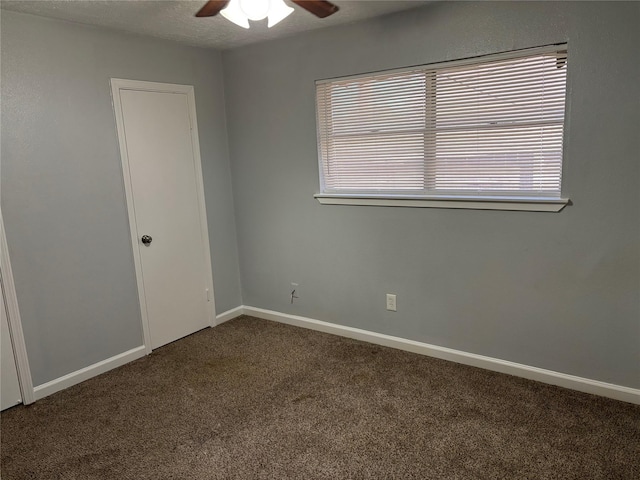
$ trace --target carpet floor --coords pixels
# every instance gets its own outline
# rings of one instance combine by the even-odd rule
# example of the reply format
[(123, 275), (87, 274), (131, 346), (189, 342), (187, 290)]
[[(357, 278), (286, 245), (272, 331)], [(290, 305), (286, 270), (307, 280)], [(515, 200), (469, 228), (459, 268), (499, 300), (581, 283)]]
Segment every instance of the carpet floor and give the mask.
[(1, 471), (3, 480), (216, 479), (640, 479), (640, 406), (611, 400), (488, 371), (330, 335), (244, 316), (157, 349), (151, 355), (31, 404), (15, 407), (1, 414)]

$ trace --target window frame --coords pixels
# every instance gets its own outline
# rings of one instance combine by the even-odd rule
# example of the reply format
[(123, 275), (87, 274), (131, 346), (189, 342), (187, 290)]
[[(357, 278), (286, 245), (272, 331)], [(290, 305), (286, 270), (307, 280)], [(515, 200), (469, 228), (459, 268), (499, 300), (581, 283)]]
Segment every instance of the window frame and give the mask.
[[(320, 186), (320, 192), (313, 195), (322, 205), (355, 205), (471, 209), (537, 211), (558, 212), (572, 201), (564, 197), (563, 180), (566, 165), (565, 150), (567, 131), (567, 114), (570, 110), (569, 78), (568, 70), (565, 91), (562, 142), (562, 152), (560, 197), (533, 197), (512, 195), (508, 196), (501, 195), (491, 196), (486, 194), (478, 195), (437, 195), (405, 194), (396, 192), (354, 193), (330, 192), (325, 191), (324, 178), (324, 164), (322, 155), (320, 107), (316, 96), (316, 102), (318, 137), (318, 162)], [(509, 51), (457, 60), (434, 63), (333, 78), (329, 78), (316, 81), (316, 87), (323, 84), (369, 78), (379, 75), (389, 75), (470, 65), (552, 53), (564, 50), (568, 52), (567, 43), (560, 43), (531, 48)]]

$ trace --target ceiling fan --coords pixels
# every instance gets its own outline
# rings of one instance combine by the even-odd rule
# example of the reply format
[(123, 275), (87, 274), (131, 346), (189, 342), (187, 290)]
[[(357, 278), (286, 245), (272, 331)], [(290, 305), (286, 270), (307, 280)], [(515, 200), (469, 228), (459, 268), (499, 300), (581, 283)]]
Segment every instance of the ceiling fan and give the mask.
[[(214, 16), (220, 13), (229, 20), (244, 28), (250, 28), (248, 20), (261, 20), (268, 17), (268, 27), (271, 27), (282, 20), (294, 11), (292, 8), (285, 4), (283, 0), (210, 0), (196, 13), (196, 17), (207, 17)], [(338, 6), (326, 0), (291, 0), (291, 2), (301, 7), (320, 18), (324, 18), (338, 11)]]

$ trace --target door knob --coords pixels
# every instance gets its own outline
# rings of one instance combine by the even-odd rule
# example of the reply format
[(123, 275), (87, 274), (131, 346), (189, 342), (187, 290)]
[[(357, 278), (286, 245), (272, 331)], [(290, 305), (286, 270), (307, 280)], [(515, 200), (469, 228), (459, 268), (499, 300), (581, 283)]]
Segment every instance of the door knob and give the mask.
[(143, 235), (141, 238), (142, 243), (146, 246), (148, 246), (150, 245), (152, 241), (152, 237), (148, 235)]

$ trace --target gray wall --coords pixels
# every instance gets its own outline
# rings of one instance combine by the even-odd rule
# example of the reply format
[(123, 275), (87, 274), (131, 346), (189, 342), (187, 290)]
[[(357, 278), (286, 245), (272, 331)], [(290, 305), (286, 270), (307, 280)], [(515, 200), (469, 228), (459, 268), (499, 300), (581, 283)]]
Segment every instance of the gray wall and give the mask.
[[(446, 2), (387, 17), (223, 52), (227, 110), (244, 304), (291, 313), (636, 388), (640, 387), (640, 138), (640, 73), (637, 50), (640, 43), (640, 3), (486, 3)], [(569, 101), (565, 150), (564, 191), (575, 203), (560, 213), (514, 212), (319, 205), (312, 197), (318, 190), (314, 84), (317, 79), (446, 60), (569, 41)], [(398, 313), (385, 311), (386, 292), (398, 294)], [(299, 281), (301, 298), (293, 305), (289, 304), (289, 282)]]
[(242, 304), (225, 122), (221, 61), (219, 53), (85, 26), (2, 11), (2, 207), (24, 331), (35, 386), (141, 345), (142, 334), (121, 167), (108, 78), (112, 77), (194, 85), (196, 97), (216, 299), (218, 313)]
[[(637, 388), (640, 384), (640, 116), (637, 51), (640, 3), (468, 3), (448, 2), (383, 18), (220, 53), (100, 29), (2, 11), (2, 206), (33, 377), (36, 386), (141, 344), (140, 319), (121, 170), (108, 81), (112, 77), (190, 84), (195, 86), (218, 313), (243, 304), (288, 312)], [(321, 206), (311, 197), (318, 189), (314, 94), (315, 79), (446, 60), (565, 41), (569, 41), (569, 105), (563, 190), (575, 203), (558, 214), (545, 213), (333, 206)], [(385, 311), (384, 294), (398, 294), (398, 313)], [(291, 280), (301, 283), (300, 299), (292, 306), (288, 297)], [(224, 66), (231, 161), (229, 166), (222, 72)]]

